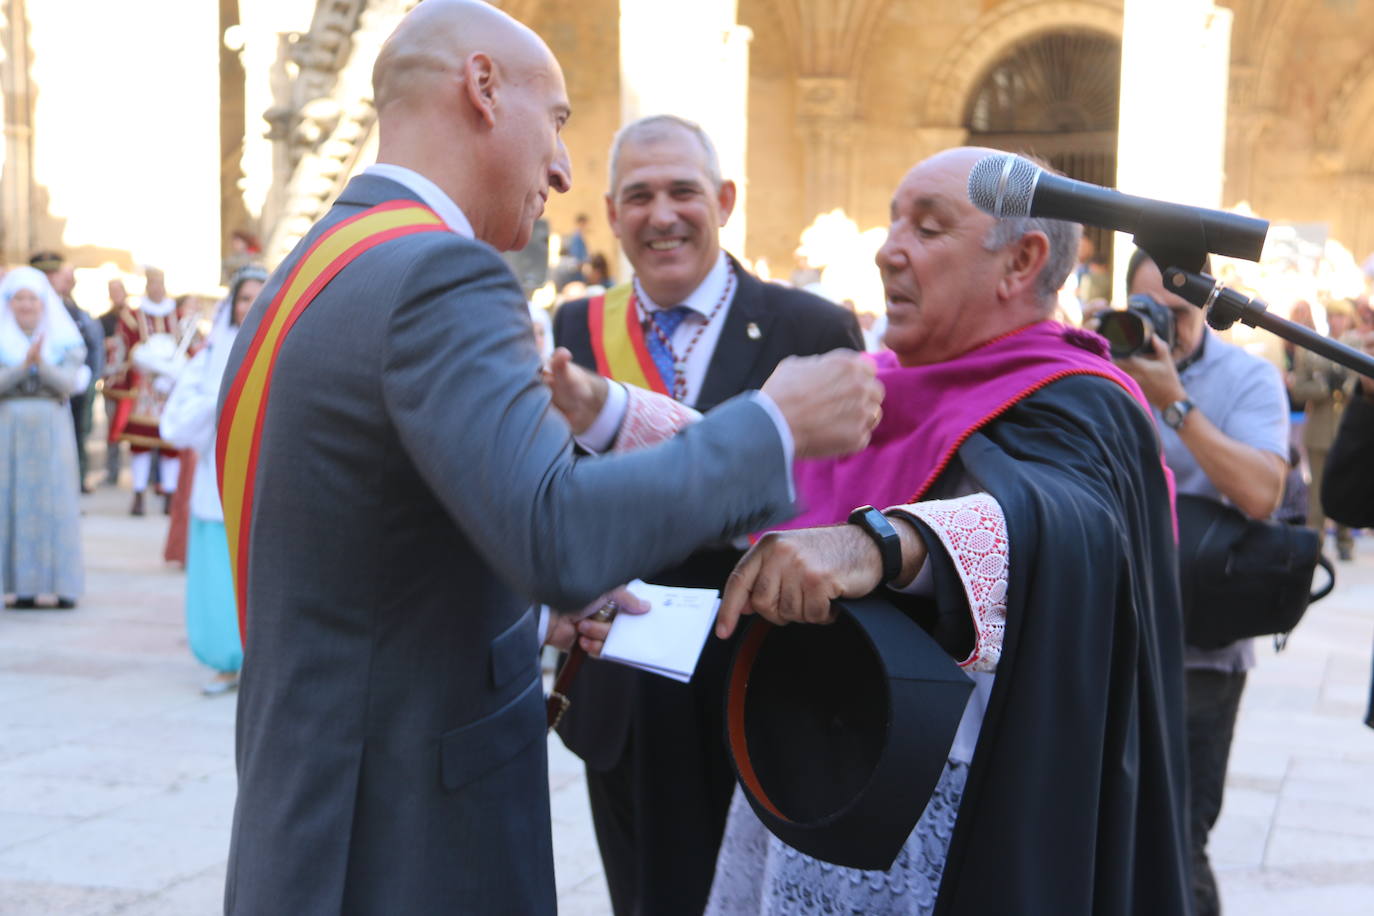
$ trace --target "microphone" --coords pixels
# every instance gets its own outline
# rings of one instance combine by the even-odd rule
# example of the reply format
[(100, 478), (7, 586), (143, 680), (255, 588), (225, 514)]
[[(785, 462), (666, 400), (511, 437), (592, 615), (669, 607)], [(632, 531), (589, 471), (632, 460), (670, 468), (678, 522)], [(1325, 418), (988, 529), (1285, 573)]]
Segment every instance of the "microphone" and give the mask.
[(1199, 264), (1206, 253), (1259, 261), (1269, 226), (1268, 221), (1231, 213), (1132, 196), (1107, 188), (1049, 173), (1023, 157), (1010, 154), (994, 154), (977, 161), (968, 178), (968, 197), (981, 210), (999, 218), (1040, 217), (1076, 222), (1133, 234), (1138, 245), (1154, 254), (1156, 250), (1191, 251)]

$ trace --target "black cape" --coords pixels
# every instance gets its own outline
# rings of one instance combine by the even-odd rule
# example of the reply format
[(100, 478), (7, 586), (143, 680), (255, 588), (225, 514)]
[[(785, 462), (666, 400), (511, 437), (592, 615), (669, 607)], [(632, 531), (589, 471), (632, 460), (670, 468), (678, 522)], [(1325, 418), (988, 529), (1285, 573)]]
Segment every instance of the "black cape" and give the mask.
[[(1152, 419), (1118, 385), (1095, 376), (1075, 376), (1054, 383), (1021, 402), (967, 440), (957, 454), (963, 473), (996, 498), (1007, 518), (1011, 569), (1004, 645), (947, 858), (935, 914), (1183, 914), (1190, 913), (1181, 619), (1170, 499)], [(963, 594), (944, 551), (926, 530), (942, 619)]]

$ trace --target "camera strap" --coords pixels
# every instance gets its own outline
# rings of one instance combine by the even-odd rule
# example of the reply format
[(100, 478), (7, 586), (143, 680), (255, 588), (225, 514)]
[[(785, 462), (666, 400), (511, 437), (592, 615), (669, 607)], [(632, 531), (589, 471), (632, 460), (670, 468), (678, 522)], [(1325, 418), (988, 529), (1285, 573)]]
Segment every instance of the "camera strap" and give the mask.
[(1176, 364), (1176, 373), (1181, 376), (1187, 369), (1202, 359), (1210, 332), (1204, 329), (1201, 341), (1194, 352)]

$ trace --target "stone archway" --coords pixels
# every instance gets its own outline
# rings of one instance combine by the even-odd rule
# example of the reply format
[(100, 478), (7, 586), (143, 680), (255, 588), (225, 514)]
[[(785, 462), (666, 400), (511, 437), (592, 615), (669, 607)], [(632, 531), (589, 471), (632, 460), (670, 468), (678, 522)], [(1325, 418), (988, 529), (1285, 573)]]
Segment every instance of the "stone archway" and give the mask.
[[(963, 120), (970, 144), (1034, 155), (1070, 177), (1111, 188), (1116, 183), (1121, 61), (1121, 41), (1098, 32), (1079, 29), (1062, 29), (1043, 33), (1014, 44), (992, 65), (969, 95)], [(1105, 253), (1112, 247), (1111, 233), (1103, 229), (1085, 226), (1085, 233), (1098, 251)]]
[(961, 129), (968, 99), (986, 74), (1011, 47), (1043, 33), (1070, 30), (1097, 32), (1120, 40), (1124, 29), (1121, 2), (1095, 2), (1091, 0), (1011, 0), (986, 12), (951, 45), (953, 49), (936, 70), (921, 113), (921, 125), (926, 128)]
[(1351, 247), (1358, 258), (1374, 248), (1374, 58), (1366, 58), (1347, 74), (1325, 111), (1317, 132), (1317, 165), (1331, 183), (1333, 203), (1337, 204), (1332, 219), (1333, 235)]

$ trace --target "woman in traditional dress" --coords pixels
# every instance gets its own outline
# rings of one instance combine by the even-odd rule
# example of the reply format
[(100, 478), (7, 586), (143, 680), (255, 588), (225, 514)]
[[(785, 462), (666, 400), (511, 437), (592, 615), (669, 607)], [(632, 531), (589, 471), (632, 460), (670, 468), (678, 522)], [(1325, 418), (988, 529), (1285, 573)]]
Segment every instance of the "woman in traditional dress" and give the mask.
[(79, 524), (76, 445), (68, 402), (70, 395), (84, 391), (90, 377), (83, 338), (44, 275), (32, 267), (21, 267), (8, 272), (0, 284), (0, 570), (5, 594), (14, 596), (8, 607), (35, 608), (38, 596), (56, 596), (58, 608), (72, 609), (84, 591), (84, 581)]
[(223, 512), (218, 491), (215, 452), (217, 398), (229, 354), (241, 322), (268, 276), (262, 268), (248, 267), (239, 270), (231, 280), (229, 295), (218, 311), (208, 345), (197, 354), (179, 377), (160, 420), (160, 436), (180, 448), (193, 450), (197, 456), (190, 502), (186, 605), (188, 641), (195, 656), (217, 673), (201, 690), (207, 695), (219, 695), (236, 689), (242, 652)]

